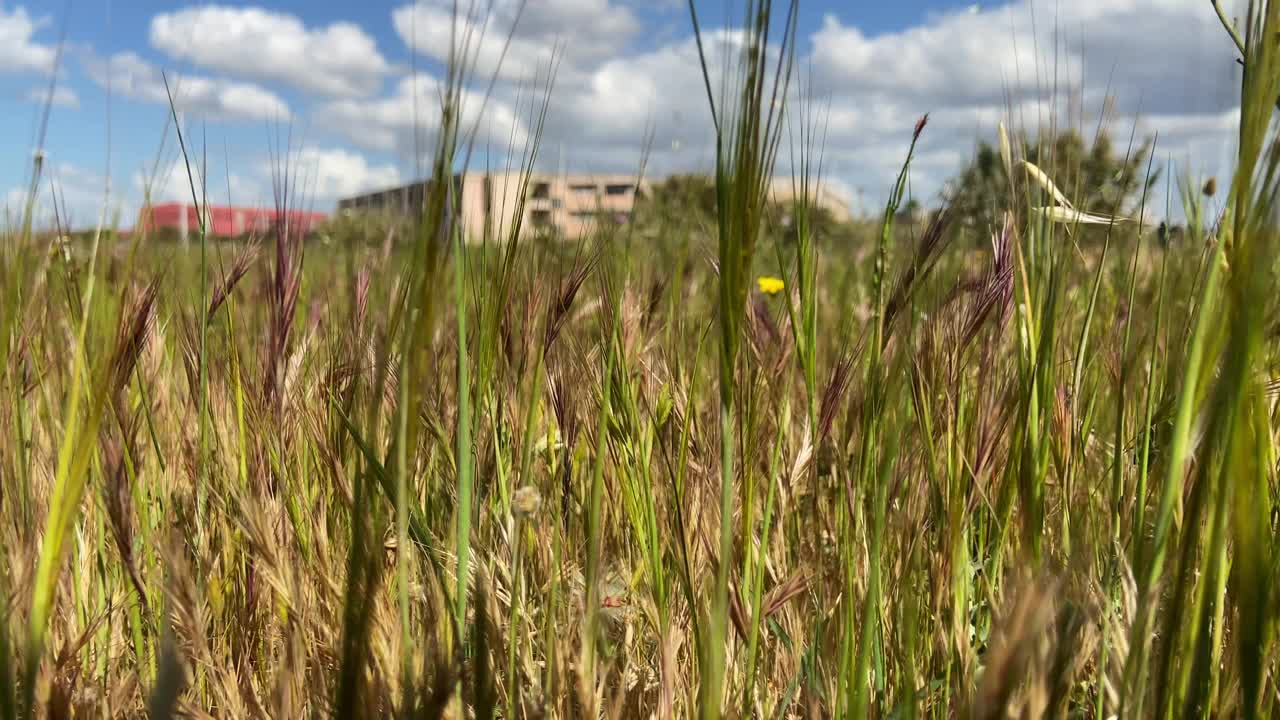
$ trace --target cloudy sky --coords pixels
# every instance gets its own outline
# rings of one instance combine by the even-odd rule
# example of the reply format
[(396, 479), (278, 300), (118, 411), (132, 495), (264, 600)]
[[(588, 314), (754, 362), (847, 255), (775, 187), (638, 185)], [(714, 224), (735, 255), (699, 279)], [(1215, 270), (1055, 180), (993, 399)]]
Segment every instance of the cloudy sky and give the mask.
[[(56, 185), (77, 225), (93, 224), (107, 188), (124, 226), (130, 225), (148, 178), (158, 199), (190, 196), (168, 120), (166, 75), (189, 138), (207, 159), (210, 197), (215, 201), (248, 204), (268, 201), (281, 148), (288, 148), (307, 188), (307, 204), (326, 211), (342, 196), (407, 180), (418, 174), (415, 147), (429, 146), (438, 89), (449, 47), (452, 0), (342, 2), (337, 0), (262, 0), (262, 4), (193, 4), (155, 0), (0, 0), (0, 120), (0, 198), (12, 208), (22, 196), (51, 86), (53, 102), (44, 143), (46, 178), (41, 191)], [(999, 119), (1031, 129), (1057, 118), (1093, 131), (1103, 110), (1116, 134), (1159, 133), (1159, 159), (1198, 175), (1225, 170), (1237, 111), (1234, 54), (1207, 0), (1036, 0), (975, 4), (950, 0), (857, 1), (801, 0), (797, 49), (799, 85), (826, 128), (822, 167), (831, 185), (863, 208), (884, 198), (918, 115), (931, 113), (912, 176), (913, 192), (928, 201), (983, 137), (991, 137)], [(476, 126), (477, 164), (500, 164), (529, 137), (551, 57), (560, 48), (540, 155), (548, 169), (635, 171), (647, 146), (650, 173), (706, 169), (713, 159), (709, 117), (688, 12), (683, 0), (530, 0), (515, 23), (516, 0), (477, 0), (491, 7), (466, 116)], [(741, 0), (697, 0), (713, 60), (734, 36), (725, 30)], [(496, 78), (492, 97), (480, 112), (488, 78)], [(512, 36), (503, 64), (497, 63), (507, 34)]]

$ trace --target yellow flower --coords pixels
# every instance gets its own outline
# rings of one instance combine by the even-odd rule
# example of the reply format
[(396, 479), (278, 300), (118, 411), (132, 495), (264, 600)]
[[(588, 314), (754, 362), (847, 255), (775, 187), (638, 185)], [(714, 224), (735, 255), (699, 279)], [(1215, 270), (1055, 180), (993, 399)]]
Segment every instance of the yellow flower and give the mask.
[(784, 289), (785, 285), (782, 279), (770, 276), (760, 276), (757, 280), (757, 284), (760, 292), (771, 295), (775, 294)]

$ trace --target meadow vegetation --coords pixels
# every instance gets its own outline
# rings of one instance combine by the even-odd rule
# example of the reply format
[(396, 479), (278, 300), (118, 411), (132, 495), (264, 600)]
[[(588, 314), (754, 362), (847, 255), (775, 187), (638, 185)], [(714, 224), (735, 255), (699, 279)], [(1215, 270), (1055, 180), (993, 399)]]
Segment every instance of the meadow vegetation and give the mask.
[[(881, 217), (843, 227), (798, 200), (787, 208), (767, 203), (766, 181), (785, 164), (802, 190), (822, 182), (823, 115), (794, 82), (796, 6), (746, 0), (740, 46), (723, 75), (703, 60), (717, 151), (712, 183), (668, 182), (629, 226), (605, 226), (582, 243), (486, 232), (472, 244), (455, 221), (449, 177), (470, 161), (470, 132), (460, 111), (477, 39), (460, 36), (446, 77), (426, 203), (412, 224), (332, 228), (328, 244), (309, 243), (285, 226), (249, 243), (159, 243), (102, 229), (80, 245), (49, 244), (26, 213), (0, 240), (0, 717), (774, 718), (1259, 718), (1280, 714), (1277, 570), (1277, 186), (1280, 163), (1273, 118), (1280, 89), (1280, 3), (1259, 0), (1221, 42), (1242, 61), (1236, 168), (1219, 183), (1155, 174), (1159, 143), (1005, 129), (922, 224), (900, 224), (921, 117)], [(277, 203), (298, 203), (296, 173), (278, 152)], [(1141, 218), (1185, 217), (1176, 243)], [(538, 162), (537, 133), (511, 162), (526, 175)], [(550, 86), (526, 110), (537, 129), (555, 95)], [(203, 152), (181, 139), (197, 189)]]

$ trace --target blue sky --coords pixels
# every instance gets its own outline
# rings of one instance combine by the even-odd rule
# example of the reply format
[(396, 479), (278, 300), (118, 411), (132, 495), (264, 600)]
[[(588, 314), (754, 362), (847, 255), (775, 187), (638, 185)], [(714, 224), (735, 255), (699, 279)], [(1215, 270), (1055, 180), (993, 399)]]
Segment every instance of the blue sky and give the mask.
[[(137, 0), (0, 0), (0, 95), (12, 111), (0, 114), (0, 197), (11, 206), (23, 195), (43, 99), (52, 79), (58, 86), (44, 144), (47, 174), (43, 189), (57, 187), (77, 225), (93, 224), (110, 181), (109, 206), (130, 226), (147, 178), (157, 199), (188, 195), (168, 122), (161, 70), (170, 78), (189, 140), (207, 149), (210, 197), (248, 205), (270, 199), (272, 147), (289, 146), (306, 181), (308, 204), (325, 211), (342, 195), (399, 182), (415, 176), (415, 135), (430, 134), (429, 107), (447, 44), (449, 0), (370, 2), (282, 0), (212, 4)], [(935, 196), (982, 136), (990, 136), (999, 120), (1031, 130), (1055, 117), (1092, 128), (1105, 107), (1117, 135), (1160, 133), (1160, 158), (1196, 174), (1222, 171), (1235, 117), (1233, 54), (1205, 0), (1022, 0), (978, 5), (944, 0), (886, 3), (801, 0), (798, 50), (808, 95), (825, 111), (824, 167), (832, 188), (862, 206), (883, 197), (918, 114), (933, 113), (912, 177), (916, 193)], [(483, 162), (498, 162), (529, 133), (530, 88), (557, 43), (562, 49), (542, 150), (543, 163), (585, 170), (635, 170), (651, 136), (650, 167), (654, 173), (704, 169), (711, 159), (710, 132), (687, 11), (681, 0), (528, 0), (505, 63), (482, 68), (500, 78), (482, 116), (472, 102)], [(697, 5), (713, 49), (732, 39), (719, 31), (737, 1), (715, 0)], [(481, 47), (482, 66), (510, 26), (516, 0), (492, 0), (490, 47)], [(64, 25), (67, 40), (55, 75), (53, 59)]]

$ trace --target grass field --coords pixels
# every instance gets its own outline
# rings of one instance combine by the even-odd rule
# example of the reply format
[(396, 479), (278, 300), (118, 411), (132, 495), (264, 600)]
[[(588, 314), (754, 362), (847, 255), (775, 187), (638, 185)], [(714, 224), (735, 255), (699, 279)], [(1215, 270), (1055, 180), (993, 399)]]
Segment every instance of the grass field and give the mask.
[[(1280, 715), (1277, 570), (1280, 324), (1275, 290), (1280, 152), (1272, 127), (1280, 80), (1280, 3), (1256, 2), (1235, 33), (1244, 66), (1236, 173), (1213, 187), (1178, 177), (1153, 185), (1123, 217), (1088, 215), (1071, 203), (1091, 190), (1047, 179), (1075, 176), (1052, 155), (1002, 142), (1007, 194), (990, 199), (1002, 220), (986, 228), (943, 206), (921, 224), (898, 225), (912, 148), (881, 220), (857, 224), (838, 243), (820, 230), (805, 202), (781, 209), (764, 201), (780, 153), (794, 155), (797, 184), (819, 183), (821, 116), (792, 98), (793, 15), (752, 0), (726, 92), (706, 85), (718, 136), (714, 211), (707, 221), (662, 207), (580, 243), (496, 237), (468, 245), (451, 217), (448, 182), (435, 182), (410, 233), (315, 245), (282, 228), (250, 245), (201, 239), (184, 246), (101, 232), (77, 246), (49, 245), (26, 219), (0, 238), (0, 696), (0, 717), (267, 717), (1254, 718)], [(464, 37), (446, 85), (432, 177), (447, 179), (467, 154), (459, 109), (468, 78)], [(1177, 239), (1131, 220), (1152, 213), (1187, 218)], [(536, 139), (519, 164), (535, 163)]]

